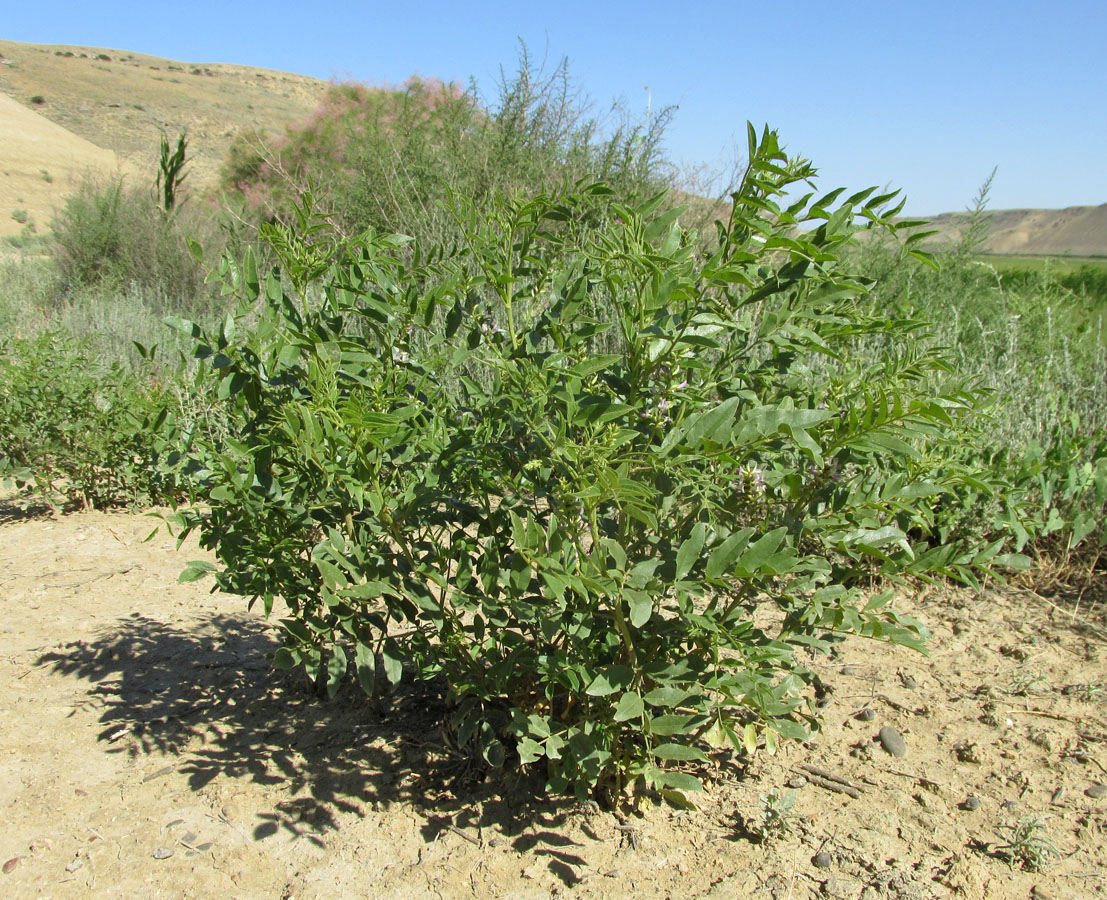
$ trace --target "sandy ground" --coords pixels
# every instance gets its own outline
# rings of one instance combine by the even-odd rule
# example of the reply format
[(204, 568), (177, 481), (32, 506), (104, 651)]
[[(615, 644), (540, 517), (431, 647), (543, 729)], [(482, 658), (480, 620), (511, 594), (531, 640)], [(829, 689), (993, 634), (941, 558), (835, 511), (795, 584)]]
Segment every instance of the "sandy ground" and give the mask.
[[(144, 544), (155, 522), (138, 514), (28, 515), (24, 504), (0, 504), (0, 895), (6, 898), (528, 898), (898, 898), (1092, 898), (1107, 894), (1107, 800), (1096, 786), (1107, 782), (1107, 645), (1101, 624), (1027, 593), (939, 591), (903, 599), (903, 607), (927, 620), (934, 633), (930, 658), (855, 640), (820, 668), (829, 688), (825, 730), (815, 741), (740, 765), (721, 762), (694, 813), (656, 807), (625, 816), (529, 796), (534, 782), (513, 774), (489, 783), (445, 750), (436, 728), (440, 699), (428, 689), (402, 689), (383, 710), (372, 711), (352, 687), (331, 703), (314, 700), (295, 677), (269, 670), (264, 656), (276, 646), (270, 628), (241, 601), (175, 582), (184, 562), (199, 556), (162, 533)], [(998, 827), (1036, 816), (1062, 855), (1040, 873), (1012, 869), (1000, 853)], [(760, 818), (761, 794), (798, 784), (793, 832), (758, 843), (747, 827)], [(902, 735), (907, 752), (893, 757), (877, 739), (885, 725)], [(849, 783), (856, 796), (829, 790)], [(821, 780), (804, 765), (842, 781)]]

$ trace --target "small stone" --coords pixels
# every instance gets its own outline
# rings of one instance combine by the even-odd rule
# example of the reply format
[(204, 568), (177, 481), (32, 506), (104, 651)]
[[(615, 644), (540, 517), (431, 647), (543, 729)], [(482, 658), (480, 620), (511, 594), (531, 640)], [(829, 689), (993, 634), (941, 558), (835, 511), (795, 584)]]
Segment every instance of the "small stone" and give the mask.
[(1001, 806), (1002, 809), (1009, 812), (1014, 810), (1018, 808), (1018, 802), (1011, 800), (1007, 800), (1002, 803)]
[(808, 779), (804, 776), (798, 775), (788, 780), (787, 787), (794, 789), (799, 789), (803, 787), (808, 783)]
[(875, 711), (870, 708), (866, 708), (857, 713), (855, 717), (857, 720), (865, 722), (873, 721), (875, 718)]
[(903, 675), (901, 678), (902, 683), (905, 688), (909, 690), (915, 690), (918, 686), (917, 682), (911, 675)]
[(170, 848), (166, 848), (162, 847), (155, 850), (153, 854), (153, 858), (160, 860), (166, 859), (174, 855), (174, 851)]
[(840, 670), (840, 674), (850, 676), (856, 675), (857, 671), (855, 667), (851, 666), (845, 666)]
[(825, 869), (831, 866), (833, 861), (830, 853), (824, 850), (819, 852), (812, 858), (812, 862), (815, 867)]
[(1031, 894), (1033, 900), (1052, 900), (1053, 895), (1040, 886), (1037, 885), (1033, 887)]
[(1101, 784), (1095, 784), (1086, 789), (1085, 795), (1091, 798), (1096, 799), (1107, 797), (1107, 785)]
[(976, 796), (970, 796), (961, 804), (962, 808), (968, 811), (974, 811), (980, 808), (981, 802)]
[(896, 729), (890, 726), (883, 726), (879, 733), (879, 740), (885, 750), (891, 755), (897, 757), (902, 757), (906, 755), (907, 747), (904, 739)]

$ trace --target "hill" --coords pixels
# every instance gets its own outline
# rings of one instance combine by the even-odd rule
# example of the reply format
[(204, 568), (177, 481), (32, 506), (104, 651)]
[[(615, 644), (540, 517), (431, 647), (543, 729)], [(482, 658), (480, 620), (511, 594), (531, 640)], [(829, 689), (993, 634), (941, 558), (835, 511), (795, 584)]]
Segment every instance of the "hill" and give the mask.
[[(1107, 255), (1107, 203), (1099, 206), (1071, 207), (1059, 210), (1039, 209), (1002, 210), (986, 213), (990, 226), (985, 248), (987, 252), (1001, 254), (1094, 256)], [(962, 229), (967, 225), (969, 213), (943, 213), (932, 219), (932, 226), (941, 232), (932, 240), (948, 242), (958, 240)]]
[(152, 179), (162, 133), (173, 139), (182, 130), (189, 132), (190, 184), (194, 189), (214, 182), (236, 133), (257, 131), (280, 134), (288, 124), (306, 117), (328, 88), (327, 81), (259, 68), (214, 63), (196, 64), (104, 48), (24, 44), (0, 39), (0, 235), (18, 232), (22, 225), (10, 217), (18, 209), (26, 210), (41, 228), (83, 171), (122, 168)]
[[(328, 82), (286, 72), (220, 63), (187, 63), (126, 51), (89, 47), (27, 44), (0, 40), (0, 236), (17, 233), (32, 219), (42, 231), (66, 194), (86, 171), (123, 171), (152, 180), (162, 134), (174, 139), (181, 130), (189, 132), (190, 186), (198, 189), (214, 183), (237, 133), (282, 133), (288, 125), (307, 118), (328, 88)], [(985, 250), (1002, 254), (1107, 256), (1107, 205), (1056, 209), (1009, 210), (990, 213), (991, 229)], [(933, 219), (938, 241), (957, 241), (969, 214), (944, 212)]]

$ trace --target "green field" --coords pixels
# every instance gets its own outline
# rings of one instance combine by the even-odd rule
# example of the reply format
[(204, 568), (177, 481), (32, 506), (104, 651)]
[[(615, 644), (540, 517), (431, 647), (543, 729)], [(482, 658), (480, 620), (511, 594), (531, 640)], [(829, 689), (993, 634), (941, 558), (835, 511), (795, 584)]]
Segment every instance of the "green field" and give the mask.
[(979, 260), (995, 267), (997, 271), (1004, 272), (1012, 270), (1047, 271), (1055, 275), (1062, 275), (1078, 271), (1086, 267), (1107, 271), (1107, 257), (1099, 256), (1062, 256), (999, 254), (981, 254)]

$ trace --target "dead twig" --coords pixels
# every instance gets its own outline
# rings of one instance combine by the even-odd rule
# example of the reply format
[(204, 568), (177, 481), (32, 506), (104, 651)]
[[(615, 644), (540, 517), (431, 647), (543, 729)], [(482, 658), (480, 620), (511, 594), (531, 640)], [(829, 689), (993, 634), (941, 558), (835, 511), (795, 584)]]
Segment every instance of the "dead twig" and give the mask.
[(802, 764), (798, 767), (803, 770), (810, 782), (833, 792), (842, 793), (855, 799), (859, 799), (862, 794), (862, 790), (844, 778), (806, 764)]
[(915, 780), (924, 785), (936, 789), (940, 789), (942, 785), (924, 776), (885, 767), (884, 771), (888, 773)]
[(125, 574), (138, 567), (133, 565), (124, 568), (108, 572), (102, 573), (91, 578), (80, 581), (51, 585), (50, 589), (63, 588), (73, 588), (83, 586), (116, 575)]
[(478, 846), (481, 844), (480, 840), (469, 835), (456, 826), (451, 823), (445, 823), (443, 828), (457, 835), (472, 844)]

